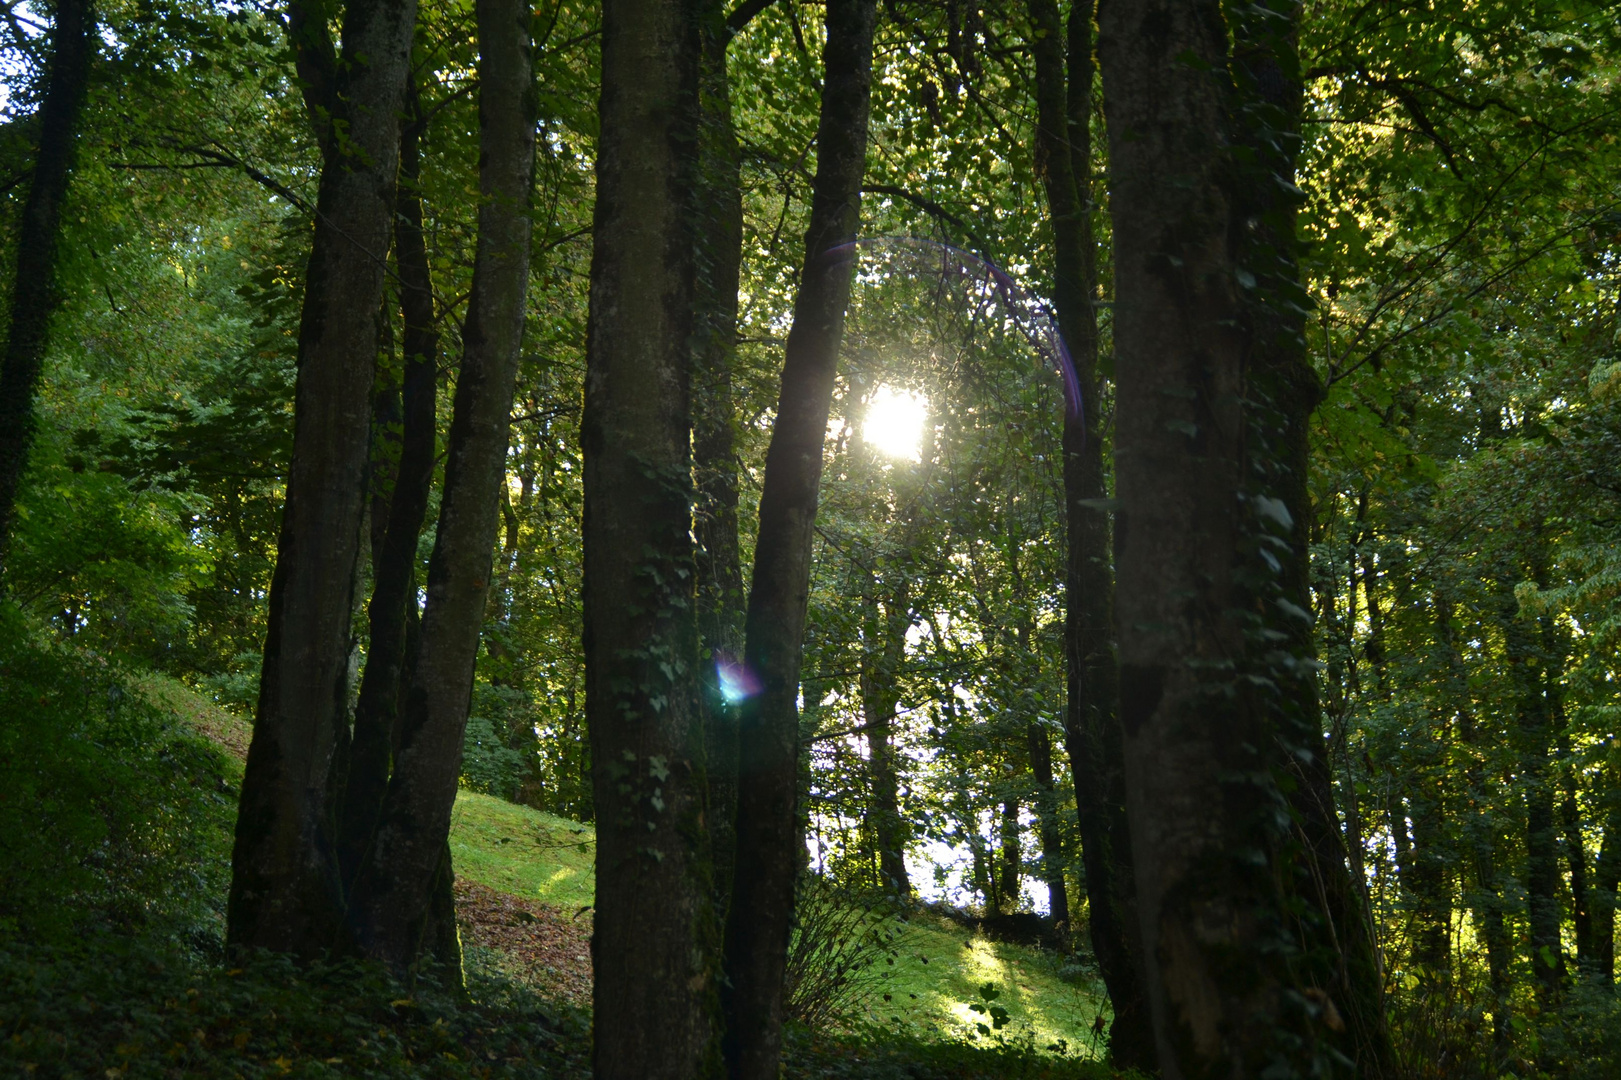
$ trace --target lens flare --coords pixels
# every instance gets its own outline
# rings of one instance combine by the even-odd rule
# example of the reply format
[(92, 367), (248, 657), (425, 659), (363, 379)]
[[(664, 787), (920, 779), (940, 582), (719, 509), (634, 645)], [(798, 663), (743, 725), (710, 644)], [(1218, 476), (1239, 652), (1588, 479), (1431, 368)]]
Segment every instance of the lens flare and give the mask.
[(758, 694), (762, 687), (760, 679), (741, 662), (723, 654), (717, 655), (716, 668), (719, 688), (723, 701), (729, 705), (737, 705)]

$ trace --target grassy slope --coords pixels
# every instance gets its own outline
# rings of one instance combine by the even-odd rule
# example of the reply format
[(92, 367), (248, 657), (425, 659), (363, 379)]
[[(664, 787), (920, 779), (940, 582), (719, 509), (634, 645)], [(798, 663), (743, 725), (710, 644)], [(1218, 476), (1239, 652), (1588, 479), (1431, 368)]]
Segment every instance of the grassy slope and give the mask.
[[(1088, 1049), (1102, 997), (1095, 986), (1078, 987), (1060, 978), (1057, 959), (1039, 950), (992, 942), (925, 914), (906, 927), (896, 941), (894, 963), (885, 965), (879, 990), (866, 1011), (868, 1021), (885, 1028), (901, 1028), (919, 1036), (963, 1033), (985, 1018), (969, 1010), (984, 983), (993, 983), (999, 993), (994, 1003), (1005, 1008), (1012, 1019), (1004, 1034), (1031, 1033), (1040, 1048), (1062, 1040), (1075, 1052)], [(572, 914), (593, 901), (594, 831), (589, 826), (463, 790), (456, 804), (451, 841), (457, 873), (494, 889), (559, 907)]]
[[(1040, 950), (993, 942), (925, 913), (913, 919), (896, 940), (894, 964), (884, 964), (878, 989), (864, 1012), (871, 1024), (922, 1038), (966, 1035), (987, 1018), (970, 1010), (984, 984), (992, 983), (999, 993), (994, 1002), (1008, 1011), (1010, 1022), (998, 1035), (1032, 1038), (1041, 1049), (1062, 1040), (1073, 1053), (1088, 1055), (1095, 1041), (1091, 1029), (1105, 1002), (1100, 986), (1092, 983), (1077, 985), (1060, 977), (1058, 959)], [(571, 917), (594, 902), (594, 828), (573, 821), (465, 790), (459, 794), (453, 815), (451, 845), (458, 875), (502, 893), (551, 905)], [(252, 726), (176, 681), (156, 674), (139, 677), (138, 687), (152, 703), (175, 714), (243, 757)]]

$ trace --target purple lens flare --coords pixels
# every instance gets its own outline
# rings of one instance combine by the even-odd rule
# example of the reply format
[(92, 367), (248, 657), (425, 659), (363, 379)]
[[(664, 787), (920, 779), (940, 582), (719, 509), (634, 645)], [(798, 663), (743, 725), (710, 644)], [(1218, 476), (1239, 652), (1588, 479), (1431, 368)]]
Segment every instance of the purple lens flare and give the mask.
[(716, 669), (719, 688), (723, 701), (729, 705), (737, 705), (758, 694), (762, 688), (762, 681), (746, 665), (724, 653), (716, 653)]

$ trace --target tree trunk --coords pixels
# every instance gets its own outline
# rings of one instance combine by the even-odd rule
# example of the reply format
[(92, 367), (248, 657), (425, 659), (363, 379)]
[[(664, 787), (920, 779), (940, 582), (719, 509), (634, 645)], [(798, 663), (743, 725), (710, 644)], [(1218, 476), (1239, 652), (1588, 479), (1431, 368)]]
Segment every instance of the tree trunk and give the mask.
[[(1292, 140), (1287, 104), (1257, 95), (1257, 62), (1269, 62), (1285, 88), (1297, 78), (1283, 41), (1234, 37), (1248, 55), (1229, 69), (1223, 7), (1216, 3), (1151, 2), (1103, 7), (1099, 50), (1109, 126), (1116, 271), (1118, 625), (1121, 656), (1120, 701), (1140, 928), (1160, 1068), (1166, 1078), (1327, 1071), (1336, 1055), (1354, 1056), (1365, 1075), (1380, 1075), (1379, 1017), (1359, 1017), (1358, 971), (1372, 951), (1352, 943), (1338, 972), (1329, 945), (1360, 922), (1339, 917), (1348, 887), (1316, 707), (1306, 597), (1300, 508), (1305, 421), (1314, 405), (1282, 339), (1302, 298), (1293, 259), (1293, 212), (1268, 193), (1288, 181), (1289, 155), (1231, 152), (1233, 144)], [(1286, 794), (1277, 781), (1296, 762), (1297, 784)], [(1256, 553), (1281, 544), (1294, 566)], [(1302, 840), (1311, 859), (1315, 876), (1291, 852)], [(1254, 363), (1257, 396), (1245, 378)]]
[(392, 766), (405, 665), (408, 612), (416, 613), (417, 548), (431, 492), (437, 436), (436, 397), (439, 347), (430, 269), (422, 228), (423, 209), (418, 180), (420, 172), (420, 110), (414, 85), (407, 92), (413, 120), (402, 131), (394, 242), (404, 328), (402, 337), (401, 426), (398, 461), (390, 498), (372, 511), (383, 518), (383, 538), (373, 558), (373, 593), (369, 609), (369, 646), (356, 707), (340, 833), (339, 857), (346, 889), (351, 884), (374, 830)]
[(1153, 1040), (1138, 954), (1131, 848), (1126, 818), (1121, 734), (1119, 726), (1109, 524), (1101, 502), (1108, 495), (1104, 472), (1096, 314), (1093, 303), (1097, 280), (1091, 219), (1092, 1), (1075, 3), (1065, 29), (1054, 0), (1030, 0), (1037, 82), (1036, 151), (1052, 222), (1055, 258), (1054, 305), (1080, 390), (1080, 413), (1067, 415), (1063, 435), (1067, 538), (1065, 647), (1067, 678), (1065, 737), (1075, 791), (1089, 909), (1090, 939), (1115, 1013), (1108, 1040), (1111, 1060), (1120, 1067), (1151, 1069), (1154, 1064)]
[(892, 727), (899, 705), (898, 675), (905, 651), (906, 635), (911, 625), (908, 584), (904, 579), (877, 619), (869, 620), (869, 629), (878, 640), (869, 642), (862, 657), (860, 683), (863, 718), (869, 750), (868, 764), (872, 796), (870, 816), (877, 845), (881, 887), (905, 898), (912, 892), (904, 857), (909, 837), (897, 803), (899, 783), (892, 741)]
[(0, 378), (0, 573), (3, 573), (15, 506), (35, 427), (34, 406), (48, 340), (49, 325), (59, 301), (55, 270), (61, 212), (75, 160), (75, 145), (95, 41), (95, 19), (91, 0), (56, 0), (52, 52), (39, 111), (39, 140), (29, 191), (19, 219), (16, 238), (16, 259), (9, 312), (9, 331)]
[(1437, 977), (1446, 979), (1450, 966), (1451, 899), (1447, 886), (1447, 868), (1448, 855), (1445, 831), (1445, 815), (1439, 783), (1423, 777), (1413, 799), (1412, 817), (1413, 835), (1412, 868), (1409, 874), (1413, 896), (1416, 902), (1417, 929), (1414, 947), (1414, 959), (1419, 967)]
[(341, 909), (332, 767), (340, 742), (346, 738), (348, 644), (365, 493), (371, 391), (399, 147), (399, 117), (415, 17), (415, 0), (350, 0), (343, 17), (344, 59), (335, 72), (333, 106), (347, 136), (326, 143), (300, 329), (294, 441), (272, 584), (259, 698), (237, 821), (227, 921), (228, 944), (319, 957), (333, 944)]
[(1070, 915), (1064, 869), (1064, 852), (1062, 823), (1058, 808), (1052, 765), (1052, 750), (1048, 729), (1038, 721), (1030, 721), (1026, 727), (1027, 750), (1037, 791), (1036, 811), (1042, 848), (1041, 877), (1049, 892), (1049, 915), (1065, 951), (1069, 948)]
[[(1594, 923), (1592, 916), (1592, 901), (1589, 889), (1589, 868), (1578, 801), (1576, 780), (1573, 769), (1567, 764), (1562, 771), (1562, 798), (1560, 806), (1560, 823), (1563, 830), (1572, 901), (1572, 920), (1578, 967), (1584, 977), (1590, 977), (1594, 970), (1595, 954)], [(1561, 756), (1569, 759), (1570, 753), (1568, 735), (1561, 734)]]
[(1615, 975), (1615, 919), (1617, 888), (1621, 881), (1621, 804), (1617, 804), (1613, 792), (1610, 796), (1611, 806), (1605, 820), (1604, 833), (1595, 867), (1594, 884), (1590, 901), (1593, 927), (1594, 959), (1591, 970), (1599, 986), (1608, 991), (1613, 990)]
[(832, 390), (855, 263), (852, 253), (835, 250), (855, 240), (866, 151), (876, 0), (829, 0), (816, 169), (803, 267), (785, 357), (778, 407), (766, 461), (746, 622), (746, 664), (763, 689), (741, 708), (736, 874), (725, 939), (725, 1066), (733, 1080), (776, 1080), (781, 1052), (782, 986), (802, 844), (797, 801), (799, 735), (797, 702), (814, 524)]
[(464, 351), (457, 382), (435, 544), (428, 568), (418, 661), (402, 705), (400, 747), (368, 852), (359, 869), (348, 907), (348, 930), (359, 950), (402, 972), (415, 962), (430, 919), (434, 880), (449, 873), (446, 848), (500, 515), (512, 405), (525, 321), (531, 230), (529, 207), (533, 173), (536, 100), (527, 3), (510, 0), (478, 0), (480, 158), (478, 230), (469, 307), (463, 330)]
[(599, 146), (584, 421), (584, 594), (586, 685), (597, 829), (594, 994), (596, 1016), (613, 1018), (594, 1027), (594, 1075), (602, 1080), (695, 1077), (705, 1068), (713, 1035), (713, 921), (703, 822), (702, 730), (694, 607), (689, 390), (694, 282), (690, 196), (697, 160), (699, 13), (692, 0), (609, 0), (604, 9)]
[(1016, 796), (1010, 795), (1002, 800), (999, 831), (999, 863), (995, 891), (994, 914), (1010, 913), (1017, 910), (1021, 894), (1022, 860), (1021, 830), (1019, 817), (1020, 805)]
[(704, 19), (700, 75), (699, 181), (696, 206), (699, 253), (696, 281), (694, 354), (692, 368), (693, 468), (696, 497), (693, 532), (697, 543), (697, 593), (708, 806), (706, 816), (713, 862), (713, 890), (719, 916), (723, 919), (731, 896), (737, 801), (737, 720), (735, 704), (724, 699), (719, 678), (720, 665), (740, 663), (743, 649), (744, 596), (738, 532), (738, 467), (734, 443), (735, 414), (732, 372), (735, 361), (743, 221), (739, 146), (732, 118), (726, 57), (733, 30), (724, 20), (725, 4), (710, 0)]
[(1561, 941), (1560, 874), (1553, 782), (1550, 776), (1551, 726), (1545, 667), (1552, 659), (1542, 654), (1512, 592), (1515, 575), (1505, 569), (1498, 596), (1499, 617), (1504, 636), (1504, 651), (1516, 698), (1516, 720), (1525, 805), (1525, 886), (1528, 921), (1530, 960), (1540, 1001), (1546, 1005), (1559, 994), (1566, 970)]
[[(1509, 1022), (1509, 966), (1512, 958), (1503, 902), (1496, 867), (1496, 836), (1489, 810), (1491, 799), (1477, 755), (1472, 755), (1465, 772), (1470, 806), (1477, 808), (1463, 822), (1462, 831), (1467, 858), (1477, 886), (1469, 904), (1473, 911), (1477, 934), (1486, 946), (1490, 1008), (1493, 1018), (1493, 1054), (1500, 1062), (1507, 1051), (1511, 1028)], [(1435, 595), (1437, 618), (1437, 637), (1447, 664), (1447, 687), (1450, 697), (1465, 704), (1458, 711), (1459, 739), (1466, 747), (1477, 748), (1480, 742), (1468, 696), (1468, 676), (1457, 642), (1452, 620), (1453, 608), (1449, 597), (1438, 588)]]
[(1234, 44), (1235, 117), (1241, 118), (1240, 139), (1254, 157), (1235, 179), (1239, 253), (1258, 287), (1243, 294), (1252, 342), (1249, 471), (1267, 476), (1252, 497), (1257, 518), (1273, 520), (1251, 534), (1277, 551), (1276, 539), (1287, 541), (1273, 580), (1252, 561), (1260, 587), (1252, 587), (1255, 608), (1271, 613), (1269, 632), (1258, 637), (1261, 672), (1277, 681), (1276, 736), (1297, 782), (1283, 793), (1308, 858), (1303, 866), (1286, 859), (1292, 873), (1283, 880), (1301, 957), (1288, 972), (1315, 1005), (1313, 1035), (1354, 1061), (1359, 1075), (1371, 1078), (1394, 1077), (1397, 1063), (1384, 1013), (1383, 982), (1362, 880), (1353, 878), (1334, 800), (1333, 771), (1318, 692), (1310, 562), (1312, 523), (1310, 425), (1325, 390), (1305, 354), (1305, 317), (1307, 306), (1297, 255), (1294, 190), (1303, 92), (1297, 53), (1299, 6), (1288, 0), (1238, 11), (1231, 21)]

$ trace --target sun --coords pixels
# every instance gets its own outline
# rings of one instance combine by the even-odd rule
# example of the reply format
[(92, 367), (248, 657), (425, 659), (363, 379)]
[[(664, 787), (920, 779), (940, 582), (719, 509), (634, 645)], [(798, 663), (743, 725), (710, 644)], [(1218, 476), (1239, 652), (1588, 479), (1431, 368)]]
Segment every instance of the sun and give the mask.
[(884, 456), (916, 462), (920, 460), (921, 439), (928, 412), (928, 400), (920, 393), (904, 391), (888, 386), (878, 386), (868, 404), (862, 430), (862, 439)]

